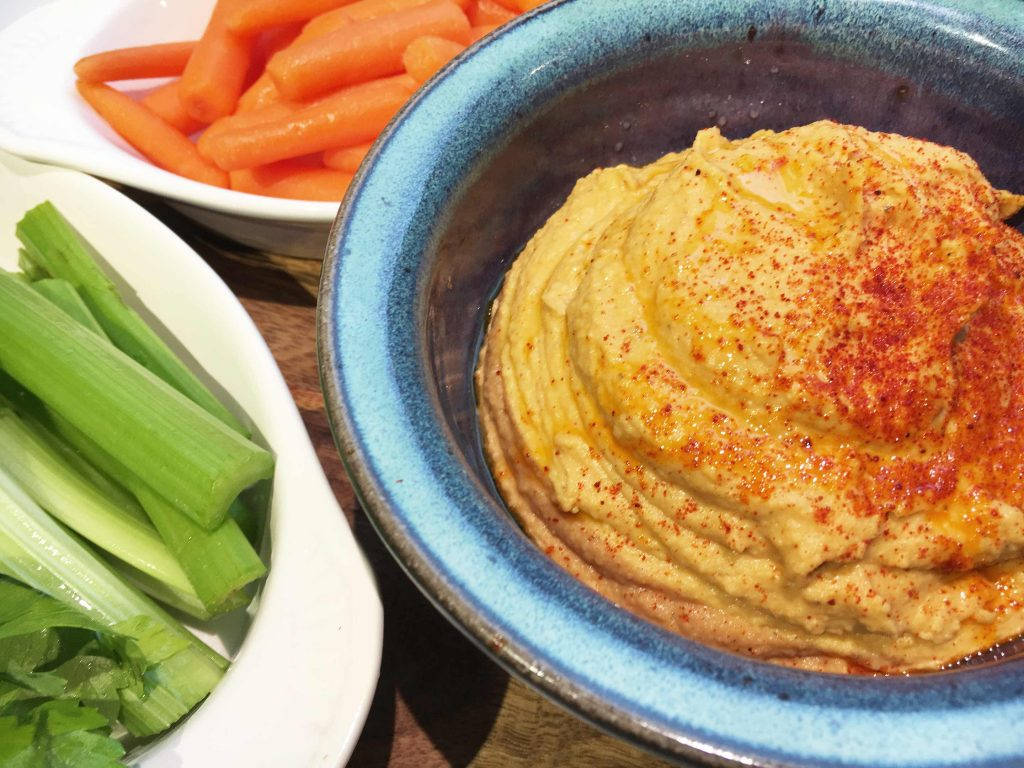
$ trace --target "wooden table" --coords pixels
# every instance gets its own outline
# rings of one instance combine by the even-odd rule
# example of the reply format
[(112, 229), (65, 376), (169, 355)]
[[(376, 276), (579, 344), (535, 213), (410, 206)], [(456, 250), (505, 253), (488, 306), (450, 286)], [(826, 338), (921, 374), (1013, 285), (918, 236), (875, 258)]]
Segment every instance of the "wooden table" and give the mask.
[(488, 768), (625, 768), (668, 764), (601, 732), (557, 707), (498, 667), (435, 610), (390, 557), (357, 504), (334, 445), (326, 417), (318, 381), (315, 345), (315, 311), (320, 262), (252, 252), (215, 238), (156, 202), (140, 200), (199, 252), (235, 292), (264, 335), (288, 383), (327, 476), (376, 575), (384, 607), (385, 623), (381, 675), (369, 717), (349, 765), (355, 768), (433, 768), (441, 766)]

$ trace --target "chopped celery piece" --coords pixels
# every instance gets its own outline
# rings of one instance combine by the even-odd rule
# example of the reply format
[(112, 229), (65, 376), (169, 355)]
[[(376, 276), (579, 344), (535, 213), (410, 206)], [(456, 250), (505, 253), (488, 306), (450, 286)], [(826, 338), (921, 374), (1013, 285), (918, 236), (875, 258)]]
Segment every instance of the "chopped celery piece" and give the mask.
[(33, 281), (32, 288), (74, 318), (90, 330), (104, 338), (108, 338), (77, 292), (71, 284), (63, 279), (47, 278)]
[(0, 276), (0, 367), (54, 411), (80, 430), (165, 499), (209, 531), (224, 522), (229, 506), (242, 490), (273, 473), (273, 459), (269, 453), (232, 430), (20, 282), (5, 273)]
[(124, 580), (164, 605), (202, 621), (207, 621), (220, 615), (247, 606), (251, 600), (251, 596), (241, 590), (231, 593), (226, 600), (210, 611), (193, 593), (183, 593), (172, 590), (164, 584), (111, 557), (105, 559), (108, 565)]
[(208, 610), (191, 588), (188, 592), (176, 590), (115, 558), (99, 553), (105, 562), (121, 579), (167, 607), (172, 608), (200, 621), (207, 621), (215, 615)]
[(134, 735), (143, 736), (158, 733), (171, 726), (203, 699), (221, 678), (227, 662), (154, 604), (122, 581), (100, 560), (65, 531), (19, 488), (7, 473), (0, 469), (0, 569), (27, 585), (81, 611), (90, 619), (134, 640), (146, 669), (147, 689), (141, 696), (127, 689), (122, 697), (122, 722)]
[(132, 489), (170, 550), (186, 570), (192, 585), (204, 604), (212, 611), (220, 609), (233, 593), (264, 575), (267, 569), (234, 519), (229, 519), (212, 531), (205, 531), (141, 483)]
[(231, 518), (212, 531), (206, 531), (161, 498), (145, 483), (66, 420), (51, 411), (6, 375), (0, 372), (0, 394), (9, 400), (25, 421), (44, 425), (45, 433), (56, 436), (99, 472), (133, 493), (165, 543), (183, 569), (196, 593), (208, 611), (214, 615), (237, 606), (236, 591), (265, 574), (266, 568), (238, 525)]
[(133, 309), (126, 305), (112, 282), (101, 269), (90, 244), (84, 240), (48, 200), (28, 211), (16, 227), (16, 233), (29, 259), (52, 276), (66, 280), (78, 291), (96, 319), (116, 346), (186, 396), (235, 430), (248, 437), (248, 431), (216, 398)]

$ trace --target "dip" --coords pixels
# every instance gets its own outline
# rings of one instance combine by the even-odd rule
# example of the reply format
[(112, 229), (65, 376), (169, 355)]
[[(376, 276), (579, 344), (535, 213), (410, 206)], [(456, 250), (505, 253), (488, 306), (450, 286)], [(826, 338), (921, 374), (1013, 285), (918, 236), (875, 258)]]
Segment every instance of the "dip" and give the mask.
[(517, 258), (494, 307), (476, 375), (485, 449), (499, 488), (528, 535), (557, 563), (612, 601), (670, 629), (721, 648), (816, 670), (897, 672), (934, 669), (1024, 632), (1024, 237), (1002, 221), (1024, 205), (1024, 198), (993, 189), (970, 158), (950, 147), (830, 122), (728, 141), (714, 128), (699, 133), (692, 148), (642, 167), (598, 169), (583, 179)]

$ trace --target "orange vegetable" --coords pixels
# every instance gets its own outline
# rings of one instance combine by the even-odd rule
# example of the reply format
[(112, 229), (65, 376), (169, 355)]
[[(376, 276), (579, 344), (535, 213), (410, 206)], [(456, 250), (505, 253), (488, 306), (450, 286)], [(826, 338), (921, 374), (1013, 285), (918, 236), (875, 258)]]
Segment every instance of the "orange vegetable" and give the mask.
[(489, 25), (473, 26), (470, 31), (468, 42), (468, 44), (475, 43), (498, 28), (501, 24), (493, 24)]
[[(311, 19), (303, 28), (301, 40), (306, 40), (333, 32), (354, 21), (364, 21), (388, 15), (402, 10), (429, 3), (435, 0), (356, 0), (356, 1)], [(452, 0), (465, 11), (471, 0)]]
[(235, 34), (226, 27), (226, 20), (245, 0), (218, 0), (204, 34), (198, 43), (183, 72), (180, 92), (182, 101), (188, 113), (197, 119), (208, 123), (234, 111), (248, 74), (252, 53), (252, 40)]
[(354, 0), (251, 0), (236, 8), (227, 19), (227, 27), (236, 34), (249, 35), (281, 25), (310, 19), (321, 14), (352, 2)]
[(504, 7), (504, 8), (517, 14), (521, 12), (520, 8), (517, 4), (517, 0), (496, 0), (496, 2)]
[(286, 160), (281, 162), (230, 172), (231, 188), (239, 191), (275, 197), (327, 201), (341, 201), (354, 175), (342, 171), (312, 166), (294, 160)]
[(221, 118), (210, 125), (199, 138), (196, 145), (201, 156), (210, 162), (215, 163), (211, 150), (216, 141), (218, 136), (226, 132), (242, 130), (284, 118), (291, 115), (296, 111), (297, 107), (289, 102), (276, 101), (254, 109)]
[(323, 162), (326, 167), (354, 174), (356, 172), (372, 146), (372, 141), (358, 145), (328, 150), (323, 153)]
[(188, 114), (181, 101), (179, 91), (180, 80), (173, 80), (153, 90), (141, 99), (141, 104), (170, 125), (186, 135), (190, 135), (202, 129), (205, 124), (195, 119)]
[(381, 17), (345, 25), (335, 32), (294, 45), (276, 54), (267, 64), (267, 69), (282, 95), (291, 99), (304, 99), (336, 88), (401, 72), (403, 68), (402, 55), (410, 42), (423, 35), (435, 35), (448, 38), (465, 39), (469, 33), (469, 24), (463, 10), (448, 0), (416, 6)]
[(279, 92), (271, 77), (264, 71), (240, 96), (236, 105), (235, 113), (243, 113), (257, 109), (279, 100), (280, 96)]
[(418, 84), (422, 84), (437, 72), (452, 59), (465, 49), (463, 45), (440, 37), (432, 36), (424, 36), (418, 38), (408, 45), (402, 58), (406, 71)]
[(546, 0), (512, 0), (520, 12), (526, 12), (543, 4)]
[[(206, 151), (223, 170), (236, 170), (323, 151), (329, 149), (365, 143), (375, 137), (415, 90), (417, 84), (405, 74), (351, 86), (280, 117), (241, 127), (227, 127), (214, 133), (205, 146)], [(255, 119), (251, 112), (244, 117)]]
[(103, 84), (88, 83), (79, 80), (76, 84), (79, 93), (110, 126), (130, 144), (157, 166), (194, 180), (226, 188), (228, 181), (226, 174), (203, 159), (196, 148), (182, 132), (167, 124), (156, 115), (130, 97)]
[(158, 77), (173, 77), (181, 74), (196, 45), (195, 40), (186, 42), (174, 42), (115, 49), (87, 56), (79, 60), (74, 66), (74, 71), (78, 79), (89, 82), (101, 82)]
[(472, 0), (467, 14), (472, 26), (496, 25), (505, 23), (515, 18), (519, 13), (509, 10), (494, 0)]

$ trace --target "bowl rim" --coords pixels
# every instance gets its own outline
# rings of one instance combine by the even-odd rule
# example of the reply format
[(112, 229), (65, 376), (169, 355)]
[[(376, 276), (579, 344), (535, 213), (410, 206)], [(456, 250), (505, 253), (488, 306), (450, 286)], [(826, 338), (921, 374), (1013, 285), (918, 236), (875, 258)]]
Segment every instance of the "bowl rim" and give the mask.
[[(587, 627), (595, 631), (639, 632), (646, 637), (640, 651), (661, 654), (656, 673), (672, 675), (664, 660), (678, 661), (710, 697), (704, 702), (739, 718), (715, 733), (668, 713), (624, 697), (609, 670), (596, 670), (591, 678), (565, 666), (565, 656), (537, 656), (537, 648), (551, 650), (550, 638), (522, 637), (449, 570), (452, 560), (399, 505), (405, 503), (423, 517), (422, 495), (432, 504), (471, 503), (477, 511), (495, 508), (480, 497), (484, 491), (458, 472), (451, 454), (443, 466), (425, 460), (427, 438), (450, 438), (447, 428), (431, 424), (422, 410), (438, 406), (432, 396), (408, 408), (387, 389), (398, 392), (401, 376), (419, 371), (415, 362), (401, 369), (389, 352), (384, 332), (356, 332), (360, 314), (384, 318), (388, 327), (399, 302), (418, 300), (390, 261), (381, 254), (389, 246), (423, 249), (399, 239), (368, 249), (362, 236), (372, 223), (380, 231), (382, 221), (399, 224), (411, 215), (408, 205), (374, 197), (395, 181), (391, 160), (397, 161), (400, 149), (444, 138), (444, 127), (428, 125), (440, 102), (464, 102), (492, 68), (525, 57), (531, 45), (540, 50), (561, 24), (584, 23), (583, 2), (594, 16), (610, 12), (615, 0), (556, 0), (526, 14), (459, 56), (417, 93), (383, 133), (350, 187), (331, 232), (321, 280), (318, 314), (318, 349), (321, 381), (332, 431), (360, 502), (395, 559), (436, 607), (494, 660), (554, 702), (615, 735), (668, 757), (724, 766), (862, 765), (863, 755), (840, 751), (862, 739), (925, 738), (950, 728), (967, 739), (964, 723), (1006, 722), (1024, 712), (1024, 663), (904, 678), (857, 678), (787, 669), (703, 646), (650, 625), (588, 591), (534, 548), (535, 567), (584, 606), (579, 612), (594, 611), (606, 623)], [(955, 21), (965, 15), (1004, 24), (1018, 36), (1024, 35), (1024, 15), (1016, 16), (1020, 0), (934, 0), (929, 3), (873, 1), (859, 4), (877, 7), (899, 5), (919, 13), (938, 13)], [(954, 758), (973, 766), (1005, 764), (1007, 758), (1024, 759), (1024, 738), (1010, 738), (992, 746), (975, 738), (964, 755), (934, 750), (914, 764), (936, 766)], [(744, 737), (744, 717), (762, 724), (776, 716), (790, 727), (755, 744)], [(799, 751), (788, 744), (798, 726), (830, 727), (840, 735), (820, 733), (822, 749), (805, 740)], [(753, 1), (712, 0), (703, 4), (733, 14), (759, 6)], [(743, 689), (746, 711), (716, 699), (722, 688)], [(878, 764), (901, 765), (906, 756), (897, 742)], [(637, 682), (658, 686), (657, 675), (648, 668), (639, 670)], [(861, 718), (856, 732), (846, 730), (839, 717), (854, 714)], [(395, 473), (396, 460), (383, 456), (403, 444), (401, 476)], [(449, 483), (459, 484), (469, 501), (439, 487)], [(376, 372), (379, 395), (365, 380)], [(672, 0), (651, 0), (651, 7), (665, 8)], [(763, 6), (811, 6), (777, 1)], [(425, 468), (453, 474), (430, 477)], [(386, 445), (381, 436), (404, 439)], [(416, 343), (415, 331), (405, 334)]]

